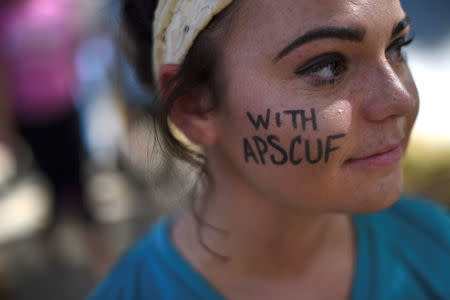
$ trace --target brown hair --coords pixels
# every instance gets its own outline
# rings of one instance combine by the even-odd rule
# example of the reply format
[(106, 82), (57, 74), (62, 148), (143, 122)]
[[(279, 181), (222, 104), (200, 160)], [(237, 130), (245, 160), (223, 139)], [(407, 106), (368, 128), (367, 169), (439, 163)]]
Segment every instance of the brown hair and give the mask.
[[(138, 76), (143, 85), (156, 95), (154, 105), (152, 109), (155, 131), (155, 137), (162, 150), (166, 153), (189, 163), (200, 171), (200, 179), (205, 179), (209, 185), (213, 184), (212, 179), (209, 175), (206, 158), (201, 152), (189, 147), (175, 136), (170, 124), (170, 114), (175, 101), (187, 93), (191, 93), (202, 86), (208, 88), (212, 96), (212, 105), (207, 111), (216, 109), (219, 105), (223, 96), (224, 79), (221, 75), (223, 69), (221, 62), (223, 43), (230, 34), (234, 24), (236, 9), (237, 5), (233, 2), (224, 10), (213, 18), (206, 28), (198, 35), (182, 64), (178, 72), (169, 84), (171, 91), (163, 97), (157, 93), (157, 78), (152, 78), (152, 62), (150, 58), (152, 51), (152, 25), (155, 11), (158, 1), (144, 0), (123, 0), (122, 12), (123, 26), (128, 37), (128, 43), (125, 41), (125, 50), (129, 55), (135, 67)], [(208, 246), (202, 238), (201, 228), (207, 227), (226, 237), (228, 232), (206, 222), (203, 218), (204, 206), (198, 210), (191, 197), (191, 211), (197, 223), (197, 234), (200, 245), (210, 253), (219, 259), (227, 261), (228, 257), (223, 256)], [(195, 193), (195, 189), (191, 192)]]
[[(215, 16), (205, 29), (199, 34), (188, 53), (177, 74), (172, 80), (170, 84), (173, 88), (169, 94), (163, 98), (157, 92), (157, 78), (152, 77), (152, 62), (150, 58), (152, 51), (152, 25), (158, 0), (123, 0), (122, 13), (123, 26), (129, 38), (125, 45), (125, 49), (132, 60), (141, 83), (155, 95), (156, 100), (152, 109), (158, 143), (162, 148), (162, 150), (199, 168), (203, 173), (207, 174), (206, 159), (202, 153), (193, 149), (175, 137), (170, 125), (170, 113), (175, 101), (184, 95), (202, 86), (207, 87), (212, 95), (213, 101), (211, 109), (216, 108), (219, 104), (222, 93), (223, 80), (220, 75), (221, 46), (218, 40), (224, 40), (228, 31), (231, 27), (232, 20), (228, 19), (231, 14), (233, 3), (219, 14)], [(222, 22), (223, 18), (227, 18), (227, 22)], [(217, 30), (219, 23), (221, 31)]]

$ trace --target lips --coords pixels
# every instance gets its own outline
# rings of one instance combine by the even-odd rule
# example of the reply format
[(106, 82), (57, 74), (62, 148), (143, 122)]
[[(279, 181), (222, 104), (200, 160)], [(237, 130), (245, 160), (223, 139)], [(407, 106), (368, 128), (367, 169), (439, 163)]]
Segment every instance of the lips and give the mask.
[(375, 151), (371, 154), (362, 156), (363, 157), (354, 158), (347, 160), (346, 163), (350, 165), (354, 165), (376, 167), (384, 167), (392, 165), (400, 161), (403, 155), (403, 151), (400, 143), (397, 144), (385, 146), (379, 150)]

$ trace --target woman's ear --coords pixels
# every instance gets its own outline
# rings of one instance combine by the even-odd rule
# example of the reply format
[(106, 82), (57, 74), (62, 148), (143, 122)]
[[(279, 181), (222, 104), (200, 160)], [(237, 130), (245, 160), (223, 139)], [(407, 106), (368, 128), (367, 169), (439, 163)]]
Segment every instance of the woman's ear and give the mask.
[(173, 90), (173, 83), (172, 81), (178, 73), (180, 68), (180, 65), (176, 64), (165, 64), (161, 66), (158, 77), (158, 83), (162, 98), (166, 101), (168, 97)]
[[(169, 114), (172, 121), (191, 141), (201, 146), (213, 146), (217, 140), (217, 133), (215, 123), (215, 116), (212, 108), (214, 103), (210, 92), (206, 86), (204, 87), (196, 87), (175, 99), (173, 105)], [(170, 64), (166, 64), (161, 66), (159, 74), (159, 84), (163, 99), (167, 101), (170, 95), (174, 90), (178, 83), (173, 81), (180, 69), (180, 65)]]

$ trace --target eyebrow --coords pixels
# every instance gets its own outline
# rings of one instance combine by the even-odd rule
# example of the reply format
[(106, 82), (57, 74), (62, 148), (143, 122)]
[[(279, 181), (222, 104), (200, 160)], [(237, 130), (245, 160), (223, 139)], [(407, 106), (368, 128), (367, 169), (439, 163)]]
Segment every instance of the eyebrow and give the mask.
[(292, 42), (282, 50), (278, 54), (274, 59), (273, 59), (275, 63), (285, 56), (290, 52), (295, 49), (305, 44), (316, 40), (323, 39), (334, 38), (344, 40), (359, 42), (363, 41), (365, 34), (365, 30), (361, 29), (352, 28), (344, 27), (323, 27), (309, 31)]
[[(299, 47), (307, 43), (318, 40), (323, 39), (333, 38), (343, 40), (357, 42), (362, 42), (366, 33), (365, 29), (360, 28), (340, 27), (324, 27), (313, 29), (307, 32), (292, 42), (284, 48), (274, 57), (273, 61), (276, 62), (285, 56), (290, 52)], [(392, 31), (392, 37), (394, 37), (404, 30), (410, 23), (410, 19), (407, 15), (405, 18), (395, 25)]]

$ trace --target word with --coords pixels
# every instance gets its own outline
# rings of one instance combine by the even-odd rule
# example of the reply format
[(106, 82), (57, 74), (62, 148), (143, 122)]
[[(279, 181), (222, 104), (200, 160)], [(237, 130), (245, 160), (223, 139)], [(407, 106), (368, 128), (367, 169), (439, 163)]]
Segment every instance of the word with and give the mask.
[[(243, 141), (245, 162), (249, 163), (250, 158), (257, 164), (265, 165), (267, 160), (276, 165), (283, 165), (289, 163), (293, 165), (299, 165), (304, 159), (296, 154), (296, 149), (302, 145), (304, 146), (306, 162), (310, 164), (316, 164), (323, 160), (326, 164), (330, 159), (330, 154), (340, 148), (339, 146), (334, 146), (332, 145), (334, 141), (345, 137), (347, 134), (338, 134), (336, 135), (328, 135), (324, 142), (321, 138), (317, 138), (314, 142), (308, 139), (303, 140), (301, 135), (295, 136), (290, 142), (288, 150), (282, 147), (280, 138), (276, 135), (268, 135), (267, 137), (263, 138), (259, 136), (254, 136), (250, 139), (244, 138)], [(269, 150), (273, 150), (268, 159), (265, 156), (269, 154)]]
[[(306, 110), (286, 110), (282, 112), (276, 112), (274, 116), (275, 120), (275, 125), (280, 128), (282, 125), (282, 116), (286, 115), (290, 116), (290, 120), (294, 129), (297, 129), (299, 125), (299, 118), (301, 124), (302, 130), (305, 131), (307, 127), (308, 122), (311, 122), (311, 125), (314, 131), (318, 130), (316, 114), (314, 107), (310, 111), (310, 116), (307, 116)], [(265, 118), (260, 113), (256, 117), (249, 112), (247, 112), (247, 115), (251, 123), (252, 123), (256, 130), (260, 129), (261, 125), (265, 130), (269, 129), (270, 122), (272, 113), (271, 109), (267, 109)]]

